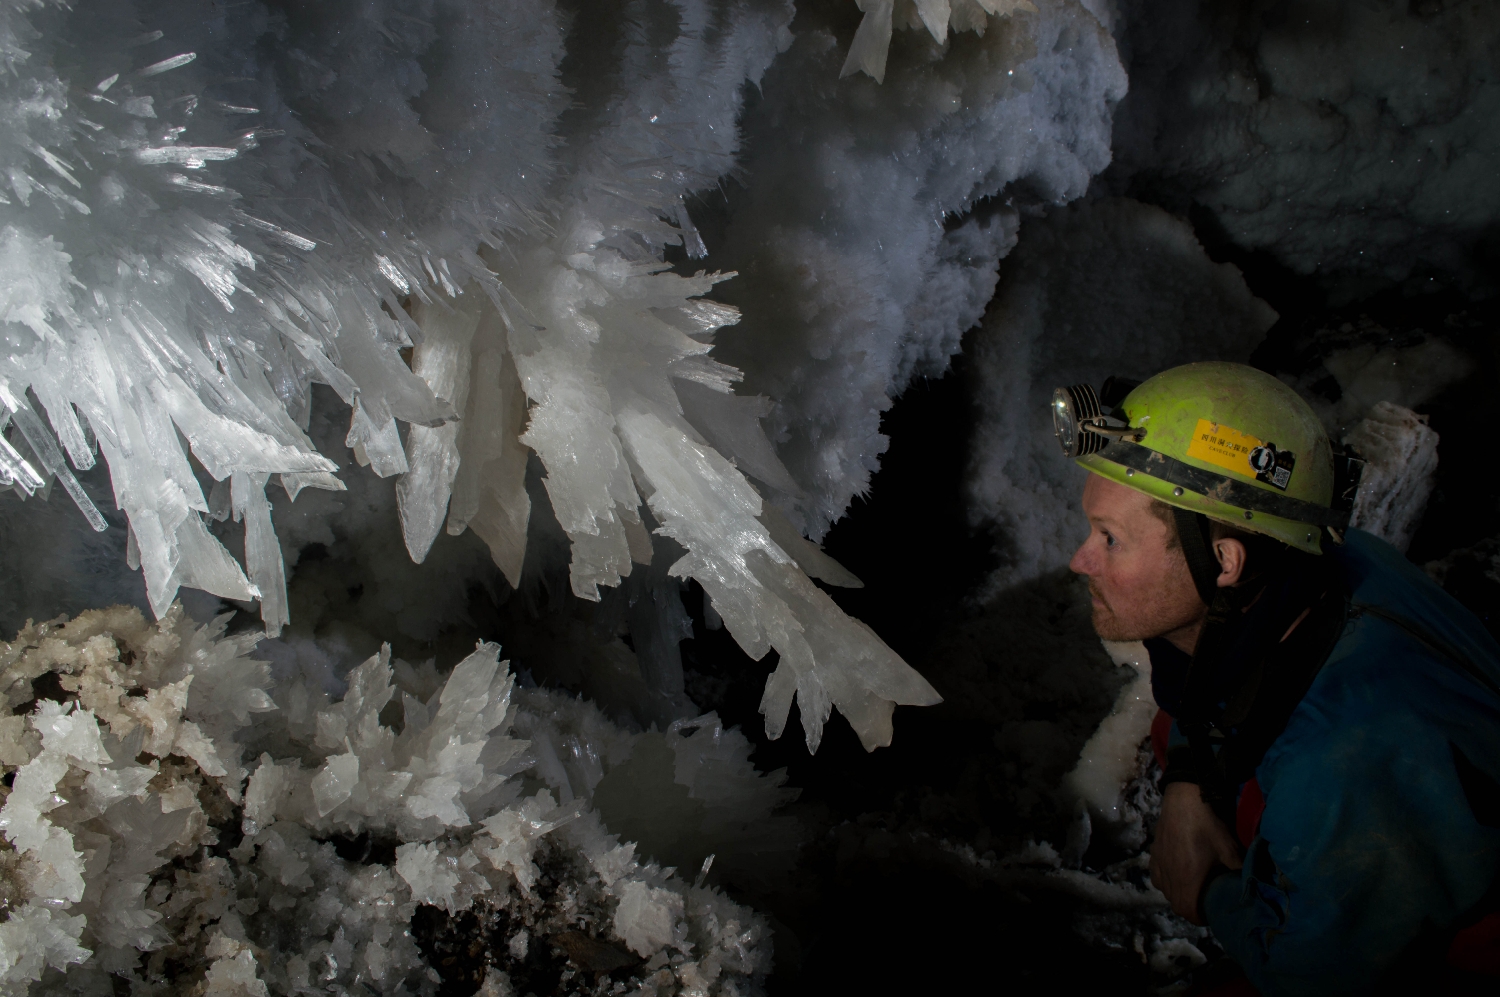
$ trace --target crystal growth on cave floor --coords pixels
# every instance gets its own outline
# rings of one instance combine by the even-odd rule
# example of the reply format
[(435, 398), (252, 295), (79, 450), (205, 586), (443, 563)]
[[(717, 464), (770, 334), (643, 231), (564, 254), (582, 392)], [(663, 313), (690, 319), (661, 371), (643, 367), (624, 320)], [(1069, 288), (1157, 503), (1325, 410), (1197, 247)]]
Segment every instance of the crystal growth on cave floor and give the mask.
[[(320, 678), (271, 685), (271, 666), (250, 656), (260, 634), (223, 636), (227, 616), (199, 627), (175, 604), (156, 625), (123, 606), (29, 627), (0, 649), (0, 684), (8, 711), (0, 723), (0, 760), (10, 784), (0, 811), (0, 879), (9, 916), (0, 925), (0, 985), (7, 994), (77, 992), (122, 983), (148, 993), (202, 985), (204, 994), (242, 995), (364, 988), (386, 994), (435, 992), (433, 919), (479, 918), (499, 940), (483, 981), (486, 994), (510, 993), (507, 971), (548, 975), (577, 992), (619, 992), (624, 981), (644, 992), (748, 993), (772, 965), (766, 921), (711, 887), (690, 884), (611, 834), (592, 805), (593, 790), (652, 736), (619, 729), (589, 704), (544, 690), (518, 690), (495, 644), (481, 644), (446, 676), (379, 653), (349, 672), (343, 698), (329, 697)], [(680, 821), (677, 830), (707, 848), (785, 848), (769, 812), (788, 798), (779, 776), (761, 776), (748, 763), (749, 743), (709, 715), (671, 733), (667, 782), (695, 802), (697, 822)], [(657, 801), (639, 792), (634, 804), (649, 812)]]

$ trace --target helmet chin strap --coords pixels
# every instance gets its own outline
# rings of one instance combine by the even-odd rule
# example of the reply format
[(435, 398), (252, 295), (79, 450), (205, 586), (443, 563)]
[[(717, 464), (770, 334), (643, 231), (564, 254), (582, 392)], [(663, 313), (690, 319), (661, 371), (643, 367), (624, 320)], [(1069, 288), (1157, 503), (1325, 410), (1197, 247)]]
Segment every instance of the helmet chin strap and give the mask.
[(1180, 544), (1200, 599), (1209, 609), (1194, 651), (1185, 686), (1179, 726), (1188, 739), (1192, 781), (1198, 784), (1204, 799), (1226, 823), (1233, 823), (1234, 788), (1226, 785), (1210, 736), (1212, 705), (1217, 696), (1218, 667), (1237, 632), (1232, 622), (1239, 616), (1231, 607), (1231, 590), (1216, 585), (1222, 569), (1212, 550), (1210, 523), (1206, 516), (1172, 506)]
[(1209, 521), (1206, 516), (1173, 506), (1172, 510), (1181, 547), (1199, 596), (1205, 605), (1212, 605), (1219, 590), (1217, 580), (1222, 572), (1221, 566), (1213, 553)]
[[(1223, 570), (1213, 554), (1209, 520), (1201, 514), (1172, 507), (1181, 545), (1199, 596), (1208, 607), (1184, 683), (1177, 723), (1188, 742), (1185, 758), (1169, 764), (1168, 780), (1196, 782), (1204, 799), (1227, 824), (1233, 825), (1238, 787), (1253, 771), (1259, 753), (1245, 769), (1239, 748), (1226, 747), (1237, 735), (1264, 722), (1265, 710), (1276, 710), (1280, 702), (1290, 711), (1307, 686), (1299, 685), (1292, 699), (1282, 699), (1295, 682), (1311, 681), (1312, 672), (1288, 671), (1282, 657), (1271, 656), (1291, 625), (1337, 583), (1328, 558), (1305, 557), (1308, 564), (1273, 558), (1248, 585), (1221, 588), (1216, 583)], [(1251, 625), (1244, 611), (1269, 592), (1270, 598)]]

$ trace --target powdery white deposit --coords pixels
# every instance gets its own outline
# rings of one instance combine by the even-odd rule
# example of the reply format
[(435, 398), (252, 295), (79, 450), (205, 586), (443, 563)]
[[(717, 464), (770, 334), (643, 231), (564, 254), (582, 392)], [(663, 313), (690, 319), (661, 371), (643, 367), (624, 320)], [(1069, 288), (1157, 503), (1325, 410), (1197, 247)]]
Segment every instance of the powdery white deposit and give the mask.
[[(475, 913), (517, 927), (508, 947), (495, 953), (487, 987), (506, 993), (504, 953), (524, 960), (528, 945), (568, 945), (590, 937), (646, 990), (685, 988), (702, 993), (747, 994), (772, 964), (768, 930), (762, 918), (709, 887), (690, 885), (609, 832), (590, 802), (595, 786), (634, 753), (640, 737), (609, 724), (593, 707), (553, 692), (518, 692), (496, 645), (483, 643), (446, 676), (379, 654), (350, 671), (340, 700), (302, 679), (271, 688), (272, 666), (248, 656), (262, 635), (223, 636), (225, 619), (197, 627), (176, 604), (154, 625), (133, 609), (92, 610), (75, 619), (30, 626), (0, 650), (0, 683), (8, 713), (0, 722), (0, 764), (13, 779), (0, 812), (0, 878), (9, 915), (0, 926), (0, 984), (6, 993), (63, 993), (125, 985), (152, 992), (165, 987), (244, 995), (363, 987), (382, 994), (432, 993), (440, 978), (419, 951), (410, 926), (418, 905)], [(671, 731), (676, 781), (699, 806), (700, 827), (678, 829), (706, 847), (783, 848), (771, 811), (788, 798), (777, 777), (759, 776), (747, 762), (749, 743), (709, 715), (687, 731)], [(395, 845), (389, 860), (339, 858), (336, 843), (361, 837)], [(601, 985), (575, 967), (580, 993)]]
[(1412, 287), (1426, 287), (1431, 277), (1491, 282), (1473, 249), (1500, 213), (1500, 192), (1493, 175), (1500, 87), (1492, 72), (1500, 29), (1494, 6), (1486, 4), (1410, 4), (1384, 0), (1352, 5), (1332, 0), (1311, 0), (1286, 17), (1274, 4), (1202, 5), (1176, 0), (1163, 4), (1126, 0), (1118, 5), (1121, 45), (1129, 51), (1132, 97), (1122, 104), (1114, 141), (1122, 172), (1174, 190), (1174, 200), (1197, 203), (1238, 247), (1263, 251), (1299, 274), (1315, 274), (1351, 297), (1412, 277)]
[(723, 239), (710, 247), (709, 261), (740, 276), (718, 288), (719, 297), (741, 308), (741, 321), (719, 333), (716, 354), (745, 372), (745, 391), (764, 394), (772, 404), (764, 424), (793, 483), (751, 472), (792, 521), (816, 540), (868, 487), (886, 446), (880, 417), (914, 378), (940, 376), (994, 294), (1001, 260), (1015, 247), (1021, 211), (1072, 201), (1110, 161), (1111, 115), (1126, 89), (1125, 73), (1109, 32), (1086, 6), (1069, 0), (1042, 0), (1034, 13), (1020, 8), (989, 21), (983, 35), (961, 30), (939, 44), (926, 30), (898, 32), (882, 85), (860, 73), (840, 80), (839, 12), (816, 4), (799, 8), (799, 33), (761, 81), (761, 97), (745, 109), (744, 186), (729, 184)]
[(1157, 708), (1151, 689), (1151, 664), (1149, 654), (1140, 642), (1103, 642), (1115, 664), (1131, 666), (1137, 674), (1122, 687), (1114, 707), (1085, 744), (1075, 767), (1064, 779), (1064, 786), (1084, 802), (1093, 815), (1116, 825), (1133, 815), (1136, 819), (1139, 847), (1146, 835), (1139, 813), (1128, 814), (1121, 795), (1137, 772), (1139, 751), (1143, 740), (1148, 736)]
[(1351, 525), (1375, 534), (1404, 552), (1409, 546), (1434, 487), (1439, 458), (1438, 450), (1439, 436), (1428, 424), (1428, 417), (1387, 401), (1379, 401), (1344, 439), (1356, 449), (1365, 462), (1351, 518)]

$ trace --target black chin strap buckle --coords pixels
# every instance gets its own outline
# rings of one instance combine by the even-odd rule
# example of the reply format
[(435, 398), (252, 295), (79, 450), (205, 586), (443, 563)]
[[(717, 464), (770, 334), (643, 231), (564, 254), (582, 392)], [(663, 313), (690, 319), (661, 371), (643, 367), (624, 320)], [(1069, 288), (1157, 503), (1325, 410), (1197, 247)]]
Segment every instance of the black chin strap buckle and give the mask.
[(1202, 601), (1207, 605), (1213, 605), (1219, 587), (1217, 582), (1222, 570), (1217, 558), (1213, 554), (1209, 520), (1204, 515), (1173, 506), (1172, 510), (1180, 544), (1197, 591)]

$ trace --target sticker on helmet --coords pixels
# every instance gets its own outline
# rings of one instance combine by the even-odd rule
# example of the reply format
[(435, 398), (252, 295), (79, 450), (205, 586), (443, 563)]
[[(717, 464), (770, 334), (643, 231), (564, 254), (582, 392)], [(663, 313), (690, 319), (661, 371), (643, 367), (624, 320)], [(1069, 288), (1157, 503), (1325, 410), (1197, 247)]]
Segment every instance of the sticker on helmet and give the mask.
[(1295, 462), (1295, 457), (1291, 452), (1278, 449), (1273, 442), (1268, 442), (1252, 451), (1249, 458), (1251, 466), (1255, 469), (1257, 479), (1270, 484), (1284, 491), (1288, 485)]
[(1278, 449), (1273, 442), (1261, 440), (1231, 427), (1200, 419), (1188, 447), (1187, 455), (1273, 486), (1284, 491), (1288, 486), (1295, 464), (1295, 455), (1289, 451)]

